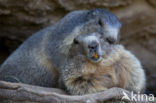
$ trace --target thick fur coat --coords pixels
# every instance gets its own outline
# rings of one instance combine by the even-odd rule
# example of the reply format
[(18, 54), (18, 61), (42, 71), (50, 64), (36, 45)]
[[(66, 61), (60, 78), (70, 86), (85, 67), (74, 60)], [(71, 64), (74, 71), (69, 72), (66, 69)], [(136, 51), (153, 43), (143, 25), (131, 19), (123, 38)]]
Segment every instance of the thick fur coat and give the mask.
[(23, 43), (18, 49), (13, 52), (1, 66), (0, 71), (0, 80), (15, 82), (20, 82), (28, 84), (43, 86), (48, 87), (55, 87), (62, 88), (66, 90), (70, 93), (79, 95), (101, 91), (113, 87), (120, 87), (129, 90), (141, 91), (144, 87), (145, 83), (145, 77), (144, 72), (138, 59), (132, 54), (119, 45), (114, 44), (118, 39), (121, 25), (117, 18), (113, 14), (108, 11), (104, 9), (93, 9), (95, 10), (74, 11), (65, 16), (65, 17), (52, 26), (50, 26), (34, 34)]

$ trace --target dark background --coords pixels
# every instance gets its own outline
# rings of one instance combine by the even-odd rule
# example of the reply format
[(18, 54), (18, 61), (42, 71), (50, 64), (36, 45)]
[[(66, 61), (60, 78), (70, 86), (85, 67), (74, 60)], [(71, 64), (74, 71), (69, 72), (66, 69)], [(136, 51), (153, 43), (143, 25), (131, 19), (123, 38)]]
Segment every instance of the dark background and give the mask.
[(121, 32), (121, 43), (125, 45), (126, 48), (130, 50), (140, 59), (145, 70), (147, 75), (147, 90), (151, 93), (156, 93), (156, 0), (0, 0), (0, 63), (2, 63), (9, 55), (14, 50), (27, 38), (34, 33), (39, 30), (47, 26), (55, 23), (66, 14), (71, 11), (76, 10), (88, 9), (99, 8), (106, 8), (113, 12), (119, 18), (123, 25)]

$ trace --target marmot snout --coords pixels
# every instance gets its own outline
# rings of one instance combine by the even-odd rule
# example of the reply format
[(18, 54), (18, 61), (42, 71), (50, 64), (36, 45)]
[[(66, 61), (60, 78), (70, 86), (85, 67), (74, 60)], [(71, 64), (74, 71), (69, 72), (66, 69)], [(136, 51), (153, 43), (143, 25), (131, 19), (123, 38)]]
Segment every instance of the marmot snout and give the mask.
[[(73, 45), (74, 49), (76, 45), (77, 47), (77, 52), (81, 52), (78, 50), (82, 49), (83, 53), (82, 51), (82, 55), (86, 56), (87, 59), (93, 62), (99, 62), (101, 60), (102, 52), (100, 38), (97, 38), (99, 37), (97, 36), (101, 34), (98, 34), (92, 33), (94, 34), (89, 34), (77, 36), (74, 40), (74, 47)], [(74, 56), (76, 56), (75, 54)]]

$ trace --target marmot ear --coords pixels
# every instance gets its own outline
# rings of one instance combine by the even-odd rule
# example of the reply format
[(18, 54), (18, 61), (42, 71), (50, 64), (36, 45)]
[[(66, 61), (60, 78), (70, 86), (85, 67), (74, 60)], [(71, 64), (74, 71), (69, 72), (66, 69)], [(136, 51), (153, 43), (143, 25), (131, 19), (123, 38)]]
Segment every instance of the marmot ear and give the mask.
[(79, 44), (79, 40), (78, 42), (77, 38), (74, 38), (73, 43), (75, 44)]
[(98, 21), (98, 24), (102, 27), (104, 27), (104, 24), (100, 18)]
[(73, 41), (74, 44), (80, 44), (82, 41), (83, 37), (80, 35), (79, 35), (75, 37)]

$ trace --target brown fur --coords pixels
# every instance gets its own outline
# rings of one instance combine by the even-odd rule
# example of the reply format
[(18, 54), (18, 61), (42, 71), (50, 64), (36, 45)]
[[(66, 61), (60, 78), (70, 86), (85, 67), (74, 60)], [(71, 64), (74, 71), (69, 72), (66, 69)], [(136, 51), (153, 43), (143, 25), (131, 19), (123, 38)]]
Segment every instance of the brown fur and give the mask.
[[(64, 74), (64, 81), (68, 91), (72, 94), (80, 95), (84, 94), (97, 92), (102, 91), (108, 89), (112, 87), (118, 87), (126, 89), (136, 91), (134, 92), (140, 91), (144, 88), (145, 84), (145, 77), (144, 72), (139, 62), (136, 57), (133, 56), (129, 51), (125, 50), (122, 46), (118, 45), (117, 45), (112, 52), (108, 57), (103, 57), (102, 61), (99, 63), (93, 63), (89, 61), (85, 60), (85, 58), (81, 57), (76, 58), (77, 62), (78, 60), (78, 58), (84, 59), (84, 61), (82, 60), (83, 61), (75, 64), (79, 65), (74, 68), (72, 66), (72, 62), (70, 66), (65, 67), (67, 68)], [(72, 60), (73, 63), (76, 61)]]

